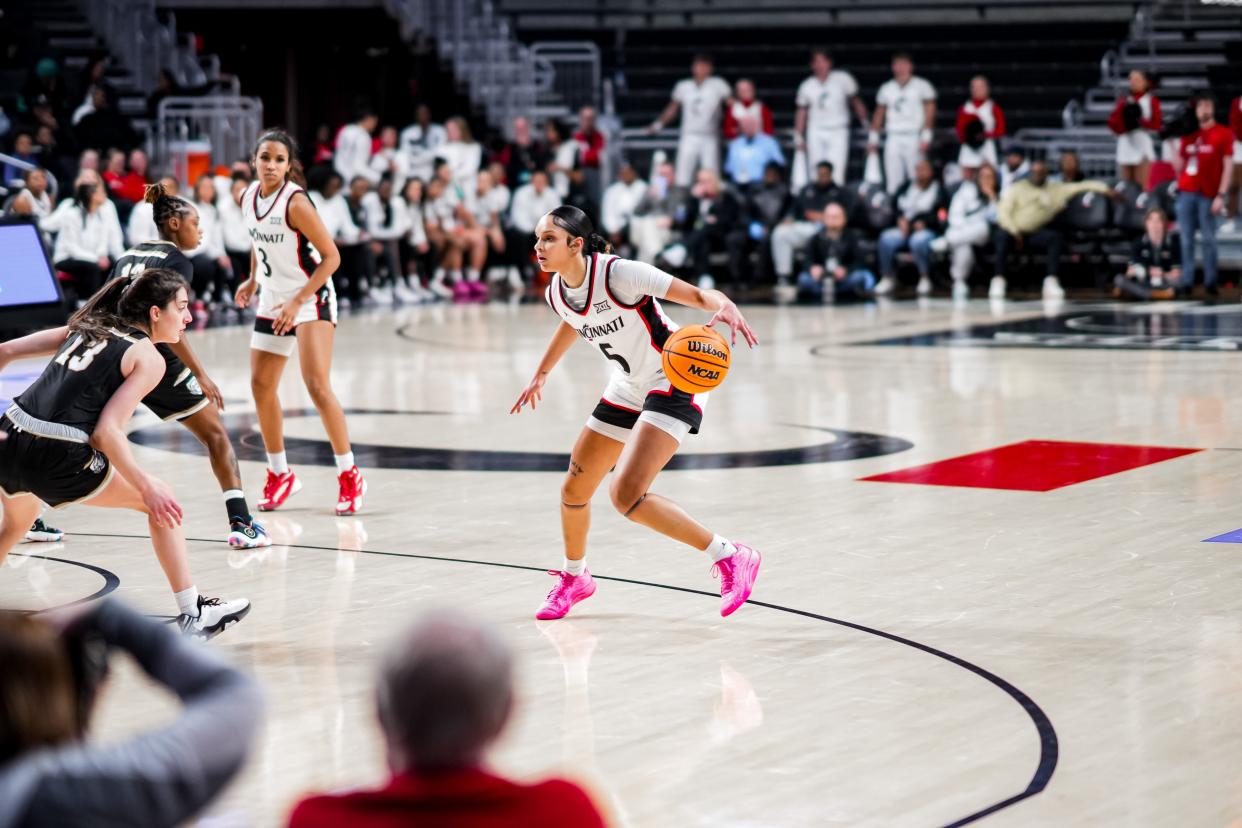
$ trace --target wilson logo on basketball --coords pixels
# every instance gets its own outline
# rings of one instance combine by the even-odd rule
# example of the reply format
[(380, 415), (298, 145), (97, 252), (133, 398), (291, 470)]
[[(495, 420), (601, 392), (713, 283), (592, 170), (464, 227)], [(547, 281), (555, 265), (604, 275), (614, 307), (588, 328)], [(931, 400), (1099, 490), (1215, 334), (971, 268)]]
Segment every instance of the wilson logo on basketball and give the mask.
[(719, 359), (724, 361), (728, 360), (729, 355), (712, 344), (695, 340), (690, 340), (687, 344), (689, 353), (699, 353)]

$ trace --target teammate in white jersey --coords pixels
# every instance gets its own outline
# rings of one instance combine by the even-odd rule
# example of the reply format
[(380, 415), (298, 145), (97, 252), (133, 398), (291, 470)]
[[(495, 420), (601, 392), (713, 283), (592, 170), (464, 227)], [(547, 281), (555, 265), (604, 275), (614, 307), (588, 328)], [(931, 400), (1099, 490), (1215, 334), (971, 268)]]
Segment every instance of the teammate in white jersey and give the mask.
[(682, 113), (680, 134), (676, 160), (676, 183), (680, 186), (690, 187), (698, 168), (707, 168), (719, 174), (721, 129), (724, 107), (732, 102), (732, 90), (726, 81), (712, 74), (713, 62), (709, 56), (700, 54), (692, 61), (692, 77), (681, 80), (675, 85), (669, 102), (663, 112), (647, 129), (650, 134), (661, 129), (676, 116), (679, 109)]
[(868, 124), (868, 114), (865, 105), (859, 96), (857, 83), (850, 73), (833, 67), (832, 57), (826, 49), (817, 49), (812, 53), (811, 64), (812, 74), (801, 83), (796, 93), (795, 138), (798, 148), (806, 150), (807, 180), (814, 180), (816, 167), (822, 161), (828, 161), (832, 166), (835, 183), (843, 186), (846, 181), (849, 152), (849, 138), (851, 109), (863, 125)]
[(366, 485), (354, 461), (345, 415), (331, 387), (330, 372), (337, 313), (336, 298), (331, 279), (340, 262), (340, 253), (301, 184), (302, 172), (295, 141), (285, 131), (273, 129), (259, 135), (252, 160), (258, 179), (242, 196), (243, 219), (252, 241), (251, 276), (236, 290), (236, 305), (246, 308), (258, 291), (258, 307), (251, 342), (251, 385), (269, 465), (263, 496), (258, 505), (264, 511), (277, 509), (301, 487), (285, 455), (282, 412), (277, 390), (283, 370), (296, 345), (305, 386), (330, 438), (338, 473), (339, 495), (335, 513), (348, 516), (359, 511)]
[(880, 87), (868, 142), (868, 153), (874, 153), (879, 151), (881, 129), (884, 131), (884, 169), (886, 188), (890, 194), (894, 193), (908, 180), (912, 180), (917, 161), (926, 156), (932, 142), (937, 94), (933, 86), (926, 80), (913, 74), (914, 64), (908, 53), (900, 52), (894, 55), (891, 62), (893, 78)]
[(572, 450), (568, 474), (561, 488), (561, 518), (565, 547), (564, 566), (536, 617), (542, 620), (564, 617), (574, 604), (592, 595), (596, 588), (585, 561), (591, 498), (607, 473), (616, 468), (609, 495), (615, 508), (627, 518), (709, 554), (721, 579), (722, 615), (729, 615), (748, 599), (761, 559), (754, 548), (733, 543), (703, 527), (671, 500), (648, 492), (653, 480), (677, 451), (685, 435), (698, 432), (708, 394), (689, 394), (672, 387), (663, 373), (661, 356), (664, 343), (677, 326), (663, 314), (660, 298), (714, 313), (708, 324), (723, 323), (730, 328), (734, 342), (739, 331), (751, 348), (758, 342), (735, 304), (719, 291), (699, 289), (648, 264), (609, 255), (610, 247), (581, 210), (564, 204), (544, 216), (537, 225), (535, 251), (542, 270), (553, 274), (545, 297), (561, 320), (533, 378), (510, 411), (517, 414), (527, 404), (535, 409), (551, 370), (575, 342), (582, 339), (615, 364), (613, 376)]

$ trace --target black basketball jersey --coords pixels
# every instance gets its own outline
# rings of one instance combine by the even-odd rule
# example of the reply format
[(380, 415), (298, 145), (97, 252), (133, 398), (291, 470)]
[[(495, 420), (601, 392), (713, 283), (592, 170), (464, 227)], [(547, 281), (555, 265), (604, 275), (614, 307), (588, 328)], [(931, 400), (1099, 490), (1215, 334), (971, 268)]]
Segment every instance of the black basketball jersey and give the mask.
[(36, 381), (16, 398), (15, 403), (31, 417), (91, 434), (105, 405), (125, 380), (121, 370), (122, 357), (130, 347), (149, 337), (143, 332), (134, 329), (126, 333), (112, 330), (99, 341), (92, 341), (82, 334), (73, 331)]
[(193, 268), (190, 261), (174, 243), (163, 241), (145, 241), (126, 251), (118, 258), (111, 273), (111, 279), (121, 276), (136, 277), (148, 268), (166, 268), (174, 270), (181, 274), (189, 284), (193, 279)]

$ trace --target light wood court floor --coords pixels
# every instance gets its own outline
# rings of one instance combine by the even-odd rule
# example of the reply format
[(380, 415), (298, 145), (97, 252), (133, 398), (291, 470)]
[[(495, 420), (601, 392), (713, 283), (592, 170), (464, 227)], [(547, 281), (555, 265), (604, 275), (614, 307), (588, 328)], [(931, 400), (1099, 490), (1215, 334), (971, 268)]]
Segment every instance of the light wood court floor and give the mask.
[[(600, 590), (560, 623), (532, 619), (561, 561), (557, 498), (567, 452), (603, 387), (611, 364), (580, 343), (552, 376), (538, 412), (507, 415), (555, 326), (547, 307), (494, 305), (366, 312), (343, 319), (332, 372), (370, 489), (362, 516), (336, 519), (334, 468), (294, 364), (282, 385), (292, 461), (306, 488), (265, 521), (278, 545), (255, 553), (228, 550), (217, 483), (187, 433), (144, 412), (133, 421), (138, 458), (174, 486), (186, 508), (195, 577), (205, 593), (252, 598), (251, 616), (211, 644), (264, 682), (270, 714), (257, 753), (202, 825), (279, 825), (300, 793), (377, 782), (384, 773), (370, 694), (377, 650), (418, 611), (460, 606), (500, 626), (520, 655), (520, 708), (495, 760), (512, 775), (565, 774), (589, 784), (618, 826), (940, 826), (974, 819), (991, 826), (1223, 826), (1242, 817), (1242, 545), (1202, 542), (1242, 527), (1242, 308), (951, 304), (748, 308), (762, 347), (735, 351), (733, 374), (709, 402), (703, 431), (653, 489), (680, 502), (714, 531), (759, 547), (765, 560), (751, 603), (723, 620), (708, 558), (624, 520), (598, 494), (588, 558)], [(69, 533), (62, 546), (21, 545), (0, 573), (0, 606), (40, 610), (94, 594), (115, 574), (116, 595), (155, 615), (174, 608), (137, 516), (73, 506), (47, 516)], [(262, 452), (249, 399), (247, 329), (229, 326), (192, 333), (193, 342), (227, 397), (252, 505), (263, 484)], [(172, 715), (173, 703), (127, 665), (118, 671), (97, 718), (101, 739), (115, 739)], [(0, 396), (12, 398), (39, 367), (26, 362), (7, 369)], [(699, 321), (691, 311), (669, 307), (678, 322)], [(860, 479), (897, 471), (898, 481)]]

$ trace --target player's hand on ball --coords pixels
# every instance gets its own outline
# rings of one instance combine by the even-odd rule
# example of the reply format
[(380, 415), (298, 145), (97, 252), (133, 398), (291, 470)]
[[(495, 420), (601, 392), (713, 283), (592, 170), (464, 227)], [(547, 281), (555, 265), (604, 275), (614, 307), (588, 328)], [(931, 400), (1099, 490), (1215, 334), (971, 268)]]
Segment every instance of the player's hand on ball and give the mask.
[(249, 306), (255, 292), (256, 284), (253, 277), (241, 283), (236, 290), (234, 298), (237, 307), (243, 309)]
[(541, 401), (541, 392), (543, 387), (546, 382), (547, 374), (543, 372), (538, 372), (532, 379), (510, 411), (511, 414), (519, 413), (525, 405), (529, 404), (532, 410), (537, 409), (537, 403)]
[(728, 325), (731, 331), (730, 346), (736, 345), (737, 333), (741, 332), (749, 347), (754, 348), (759, 342), (737, 307), (732, 301), (727, 301), (725, 305), (717, 311), (705, 325), (710, 328), (718, 322)]
[(166, 528), (172, 528), (181, 524), (183, 514), (182, 509), (176, 500), (172, 490), (167, 484), (157, 478), (148, 476), (146, 487), (141, 491), (142, 500), (150, 515), (157, 525)]

